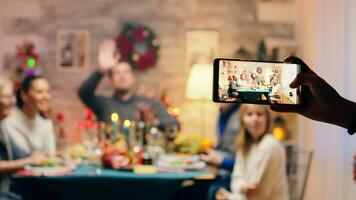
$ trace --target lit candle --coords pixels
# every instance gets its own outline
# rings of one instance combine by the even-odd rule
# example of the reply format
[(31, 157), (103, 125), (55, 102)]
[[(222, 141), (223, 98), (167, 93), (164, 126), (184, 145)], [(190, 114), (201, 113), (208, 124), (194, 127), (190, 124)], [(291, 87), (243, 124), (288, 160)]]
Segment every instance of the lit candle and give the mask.
[(137, 144), (136, 133), (136, 125), (135, 121), (131, 121), (130, 131), (129, 132), (131, 145), (134, 146), (135, 144), (136, 142)]
[(117, 138), (118, 125), (119, 121), (120, 117), (119, 117), (118, 113), (113, 113), (111, 114), (112, 128), (112, 136), (113, 138), (111, 139), (116, 140)]
[(131, 122), (128, 120), (124, 120), (123, 127), (123, 132), (126, 140), (128, 151), (130, 151), (130, 130)]
[(112, 112), (111, 117), (112, 122), (117, 122), (119, 119), (119, 115), (117, 113), (113, 113)]

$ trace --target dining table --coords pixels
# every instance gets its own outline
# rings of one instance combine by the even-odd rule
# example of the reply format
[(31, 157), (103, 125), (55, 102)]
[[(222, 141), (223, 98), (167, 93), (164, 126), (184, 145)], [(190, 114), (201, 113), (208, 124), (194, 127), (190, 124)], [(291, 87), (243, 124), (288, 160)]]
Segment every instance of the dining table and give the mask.
[(214, 180), (214, 176), (208, 168), (200, 170), (173, 172), (159, 172), (152, 174), (137, 174), (130, 170), (118, 170), (103, 168), (93, 165), (81, 165), (75, 169), (72, 173), (66, 175), (48, 176), (39, 175), (35, 176), (18, 175), (14, 177), (15, 184), (21, 189), (24, 199), (46, 199), (61, 200), (80, 199), (89, 200), (93, 199), (97, 200), (116, 199), (132, 200), (151, 199), (157, 200), (164, 199), (206, 199), (209, 184)]
[(270, 92), (269, 90), (265, 89), (251, 90), (253, 89), (239, 89), (238, 92), (239, 95), (238, 96), (243, 102), (256, 103), (266, 103), (270, 102), (269, 92)]

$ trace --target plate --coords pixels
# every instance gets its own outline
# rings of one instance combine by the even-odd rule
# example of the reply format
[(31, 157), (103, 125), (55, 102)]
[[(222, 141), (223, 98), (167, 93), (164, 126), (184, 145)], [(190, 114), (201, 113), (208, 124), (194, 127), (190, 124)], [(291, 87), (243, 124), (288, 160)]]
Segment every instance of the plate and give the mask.
[(205, 168), (206, 167), (206, 163), (202, 161), (200, 161), (198, 156), (184, 155), (163, 155), (165, 156), (161, 156), (161, 157), (157, 163), (157, 166), (162, 169), (181, 170), (200, 170)]
[(75, 166), (55, 166), (51, 167), (43, 166), (38, 166), (26, 165), (23, 171), (21, 171), (20, 175), (32, 175), (37, 176), (41, 175), (46, 176), (56, 176), (70, 174), (74, 172)]

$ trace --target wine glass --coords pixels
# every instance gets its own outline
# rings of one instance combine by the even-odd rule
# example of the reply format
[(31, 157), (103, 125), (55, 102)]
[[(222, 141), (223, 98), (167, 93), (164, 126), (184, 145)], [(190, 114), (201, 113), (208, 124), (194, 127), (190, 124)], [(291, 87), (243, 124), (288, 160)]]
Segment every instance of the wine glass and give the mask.
[(178, 135), (178, 126), (176, 125), (172, 125), (170, 126), (166, 126), (164, 130), (164, 135), (166, 142), (166, 152), (173, 152), (174, 148), (174, 146), (173, 142)]

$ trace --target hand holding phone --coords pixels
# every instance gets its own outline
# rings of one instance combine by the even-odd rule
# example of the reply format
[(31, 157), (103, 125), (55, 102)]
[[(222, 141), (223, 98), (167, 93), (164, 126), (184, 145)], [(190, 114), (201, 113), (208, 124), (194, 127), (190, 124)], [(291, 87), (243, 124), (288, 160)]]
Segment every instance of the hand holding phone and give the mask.
[(302, 106), (293, 106), (272, 104), (270, 107), (273, 111), (280, 112), (292, 112), (300, 114), (311, 119), (336, 125), (349, 129), (349, 134), (356, 132), (355, 123), (356, 103), (348, 100), (344, 98), (326, 81), (312, 70), (304, 61), (297, 57), (290, 56), (283, 61), (286, 63), (300, 64), (302, 72), (296, 77), (290, 85), (290, 87), (295, 88), (303, 87), (303, 99)]

